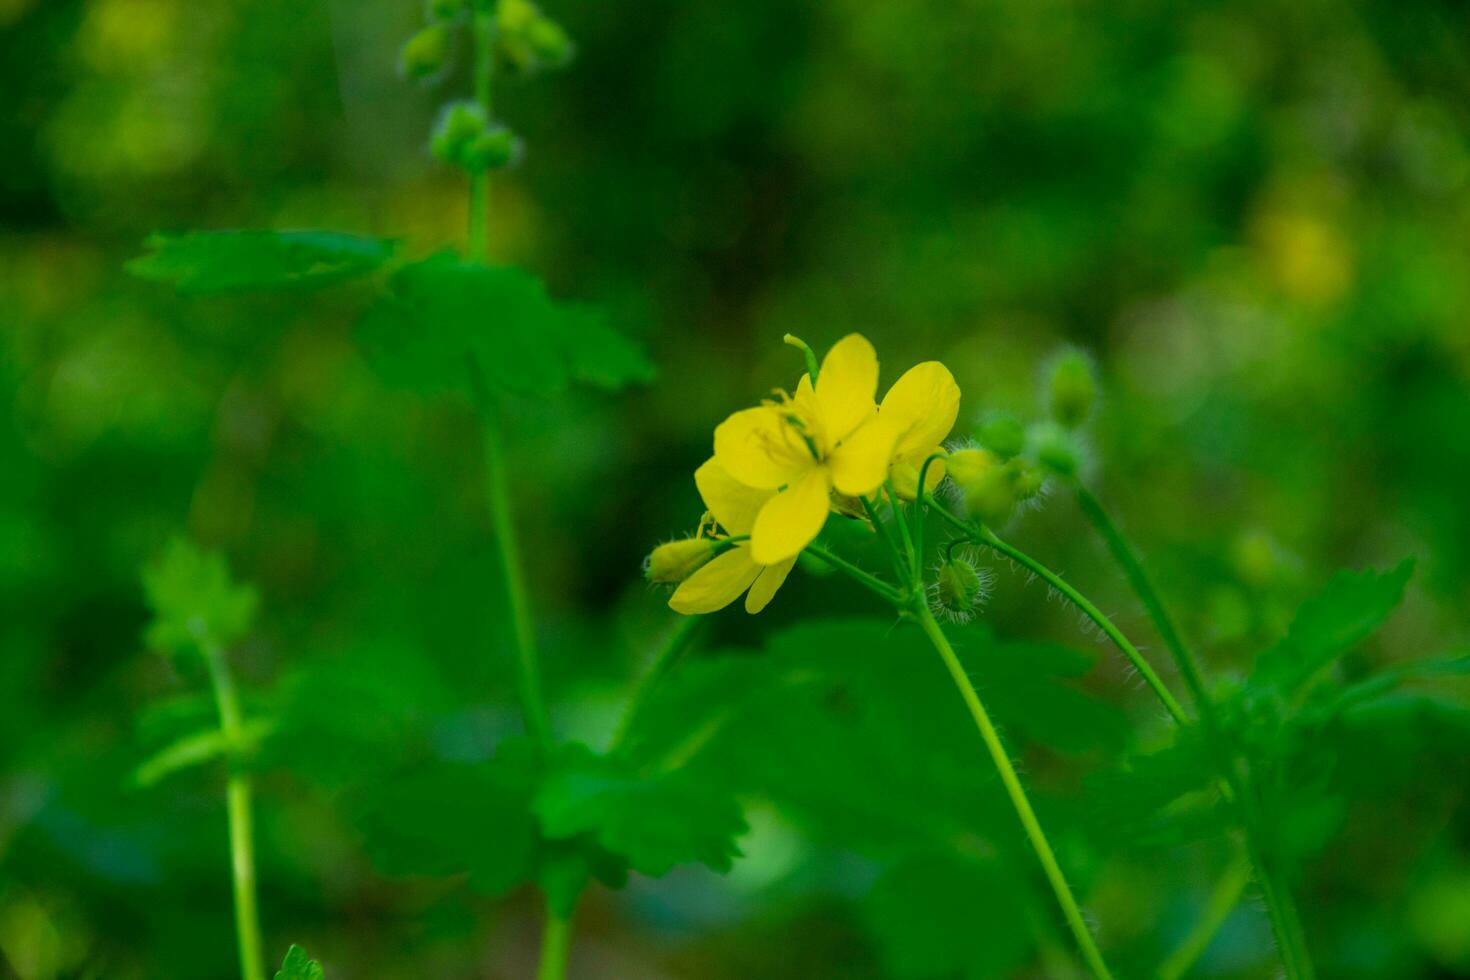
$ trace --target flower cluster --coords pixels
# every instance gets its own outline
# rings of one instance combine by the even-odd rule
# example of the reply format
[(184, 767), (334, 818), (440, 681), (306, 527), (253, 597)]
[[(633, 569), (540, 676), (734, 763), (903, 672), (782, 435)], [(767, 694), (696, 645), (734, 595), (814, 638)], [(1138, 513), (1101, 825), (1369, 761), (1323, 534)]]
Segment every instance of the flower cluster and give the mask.
[[(937, 361), (923, 362), (904, 373), (878, 402), (879, 363), (872, 344), (856, 333), (835, 343), (818, 368), (802, 376), (791, 393), (780, 390), (757, 406), (735, 412), (714, 430), (713, 456), (695, 472), (695, 482), (707, 510), (696, 537), (663, 545), (649, 557), (649, 578), (678, 586), (669, 603), (678, 613), (699, 614), (719, 610), (744, 594), (746, 611), (756, 614), (770, 602), (803, 551), (815, 541), (831, 513), (861, 515), (864, 502), (886, 485), (896, 497), (914, 500), (925, 459), (940, 452), (958, 416), (960, 391), (949, 370)], [(944, 474), (942, 461), (934, 460), (923, 476), (929, 493)]]

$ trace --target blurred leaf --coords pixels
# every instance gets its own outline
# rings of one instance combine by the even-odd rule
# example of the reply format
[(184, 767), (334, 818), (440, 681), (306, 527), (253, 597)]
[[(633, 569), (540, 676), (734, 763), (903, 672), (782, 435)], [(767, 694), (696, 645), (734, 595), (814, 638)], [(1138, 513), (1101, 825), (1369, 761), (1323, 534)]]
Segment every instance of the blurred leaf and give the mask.
[(547, 836), (554, 839), (589, 834), (604, 848), (627, 859), (633, 869), (653, 877), (662, 876), (679, 863), (700, 862), (717, 871), (728, 871), (739, 852), (734, 840), (747, 829), (738, 804), (730, 795), (681, 771), (642, 775), (621, 760), (596, 754), (582, 746), (565, 746), (537, 792), (534, 806)]
[(311, 960), (300, 946), (293, 944), (289, 949), (280, 969), (275, 975), (275, 980), (324, 980), (324, 971), (318, 962)]
[(1258, 691), (1273, 691), (1289, 697), (1318, 672), (1328, 666), (1378, 628), (1401, 601), (1404, 588), (1413, 570), (1413, 559), (1406, 559), (1389, 572), (1339, 572), (1320, 593), (1301, 607), (1285, 638), (1259, 658), (1250, 683)]
[[(154, 754), (137, 768), (134, 774), (134, 782), (141, 787), (149, 787), (174, 773), (203, 763), (228, 753), (231, 747), (223, 731), (216, 727), (193, 733), (180, 738)], [(236, 750), (243, 753), (251, 752), (271, 730), (272, 724), (261, 719), (245, 722), (241, 730), (242, 744)]]
[(1025, 961), (1034, 943), (1029, 913), (1031, 885), (1002, 861), (961, 856), (947, 851), (906, 857), (888, 869), (861, 902), (862, 914), (877, 943), (887, 970), (900, 980), (961, 977), (980, 980), (1011, 975)]
[(155, 617), (147, 629), (147, 643), (156, 650), (173, 654), (208, 643), (226, 647), (241, 639), (250, 630), (259, 600), (253, 588), (235, 584), (221, 555), (202, 551), (185, 539), (177, 538), (172, 541), (162, 556), (144, 571), (143, 580), (146, 597)]
[(1231, 818), (1219, 806), (1215, 772), (1197, 728), (1177, 729), (1171, 743), (1155, 751), (1128, 756), (1116, 767), (1087, 777), (1088, 792), (1082, 815), (1095, 837), (1103, 841), (1144, 843), (1154, 846), (1172, 846), (1217, 834), (1228, 826)]
[(530, 806), (536, 779), (536, 748), (527, 738), (504, 739), (492, 761), (469, 764), (441, 763), (408, 771), (376, 791), (362, 808), (359, 822), (375, 862), (386, 874), (439, 876), (467, 872), (476, 888), (489, 894), (502, 894), (533, 877), (538, 828)]
[(399, 269), (392, 278), (390, 292), (365, 314), (359, 326), (359, 338), (382, 375), (389, 382), (426, 393), (465, 389), (471, 363), (478, 364), (492, 390), (542, 396), (560, 391), (574, 380), (609, 390), (653, 379), (653, 367), (635, 344), (603, 323), (600, 315), (587, 307), (555, 303), (538, 280), (519, 268), (471, 263), (446, 252)]
[(151, 253), (128, 262), (127, 269), (141, 278), (174, 283), (180, 293), (219, 293), (320, 286), (373, 271), (393, 256), (395, 242), (330, 231), (225, 230), (152, 235), (145, 242)]

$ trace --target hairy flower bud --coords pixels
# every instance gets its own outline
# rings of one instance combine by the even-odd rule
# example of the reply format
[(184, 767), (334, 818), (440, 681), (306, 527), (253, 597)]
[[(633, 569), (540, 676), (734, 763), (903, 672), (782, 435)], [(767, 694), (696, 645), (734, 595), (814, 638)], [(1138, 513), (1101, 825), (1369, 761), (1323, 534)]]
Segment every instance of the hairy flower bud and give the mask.
[(959, 489), (966, 512), (986, 524), (1003, 524), (1012, 514), (1018, 501), (1011, 468), (990, 450), (972, 448), (959, 450), (950, 454), (948, 461), (948, 474)]
[(400, 69), (405, 77), (418, 80), (432, 79), (442, 74), (448, 65), (451, 51), (451, 31), (445, 23), (435, 21), (414, 34), (401, 48), (399, 59)]
[(674, 585), (682, 582), (711, 559), (714, 553), (715, 541), (709, 538), (689, 538), (658, 545), (645, 560), (644, 569), (645, 576), (651, 583)]
[(1083, 450), (1077, 436), (1056, 423), (1043, 423), (1033, 429), (1030, 440), (1037, 460), (1044, 468), (1061, 477), (1068, 478), (1076, 476), (1082, 466)]
[(522, 151), (521, 141), (507, 128), (498, 124), (492, 124), (465, 147), (460, 161), (462, 166), (471, 173), (503, 168), (518, 160)]
[(521, 151), (520, 141), (506, 127), (489, 122), (482, 107), (473, 101), (461, 101), (446, 106), (435, 129), (431, 143), (431, 150), (437, 158), (460, 167), (470, 173), (477, 173), (506, 166), (517, 159)]
[(545, 16), (536, 5), (528, 0), (501, 0), (498, 10), (498, 43), (508, 62), (520, 71), (529, 72), (561, 67), (571, 59), (575, 48), (566, 31), (556, 22)]
[(939, 568), (932, 594), (938, 611), (957, 621), (967, 621), (985, 600), (989, 592), (990, 578), (988, 570), (977, 567), (971, 559), (961, 556), (950, 556)]
[(983, 421), (977, 434), (981, 444), (1002, 458), (1009, 458), (1020, 454), (1026, 448), (1026, 434), (1022, 423), (1014, 416), (1008, 413), (998, 412), (990, 415)]
[(963, 490), (966, 485), (981, 479), (984, 475), (1000, 466), (1001, 462), (997, 455), (985, 449), (971, 447), (956, 450), (948, 454), (946, 461), (946, 473)]
[(1025, 457), (1017, 457), (1007, 462), (1006, 466), (1016, 498), (1020, 502), (1031, 500), (1040, 494), (1045, 484), (1046, 474), (1038, 464)]
[(1087, 420), (1092, 411), (1097, 396), (1097, 383), (1094, 366), (1090, 358), (1080, 350), (1070, 349), (1064, 351), (1053, 360), (1049, 373), (1048, 390), (1052, 417), (1063, 426), (1069, 429), (1078, 427)]

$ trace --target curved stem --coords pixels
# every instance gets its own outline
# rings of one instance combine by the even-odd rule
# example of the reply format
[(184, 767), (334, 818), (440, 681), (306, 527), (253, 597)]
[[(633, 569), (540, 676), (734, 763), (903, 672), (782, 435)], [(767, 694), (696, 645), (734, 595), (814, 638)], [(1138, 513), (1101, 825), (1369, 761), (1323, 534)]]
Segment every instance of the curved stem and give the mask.
[(1157, 972), (1157, 980), (1178, 980), (1184, 976), (1209, 947), (1219, 930), (1237, 905), (1252, 876), (1251, 862), (1242, 854), (1232, 862), (1209, 896), (1203, 915), (1172, 954), (1161, 965)]
[(867, 518), (888, 549), (890, 557), (901, 580), (906, 587), (912, 584), (909, 580), (909, 566), (900, 547), (888, 525), (881, 520), (881, 516), (871, 500), (866, 497), (859, 497)]
[(221, 729), (228, 745), (230, 769), (226, 790), (236, 928), (242, 980), (265, 980), (265, 975), (256, 891), (256, 877), (253, 841), (252, 794), (250, 776), (239, 769), (238, 751), (244, 741), (242, 715), (232, 677), (222, 649), (215, 643), (203, 643), (202, 649), (211, 679), (220, 718)]
[(910, 582), (916, 584), (922, 581), (922, 572), (919, 555), (907, 521), (900, 507), (898, 496), (890, 478), (884, 485), (886, 498), (893, 518), (893, 523), (898, 526), (904, 555), (907, 557)]
[(1205, 686), (1199, 662), (1182, 637), (1138, 555), (1095, 496), (1079, 482), (1076, 492), (1080, 509), (1096, 529), (1142, 603), (1173, 658), (1197, 708), (1205, 740), (1222, 779), (1227, 801), (1234, 805), (1245, 837), (1246, 848), (1260, 882), (1278, 947), (1289, 978), (1311, 978), (1314, 973), (1295, 904), (1288, 885), (1277, 877), (1259, 845), (1260, 816), (1250, 779), (1239, 771), (1221, 728), (1215, 706)]
[(998, 771), (1005, 789), (1049, 881), (1081, 953), (1091, 972), (1098, 980), (1110, 980), (1111, 975), (1089, 930), (1046, 836), (1036, 817), (1004, 746), (975, 689), (944, 633), (925, 604), (916, 603), (915, 616), (943, 661), (967, 706)]
[(1149, 663), (1113, 622), (1075, 588), (1038, 561), (1001, 539), (988, 529), (983, 527), (971, 533), (976, 541), (1012, 559), (1036, 574), (1070, 601), (1100, 628), (1132, 664), (1178, 724), (1188, 724), (1189, 719), (1182, 707), (1167, 688)]
[(886, 601), (897, 605), (901, 603), (902, 596), (898, 591), (875, 576), (861, 569), (832, 553), (816, 545), (808, 545), (805, 551), (825, 562), (875, 593)]
[(481, 423), (485, 471), (485, 488), (492, 527), (505, 585), (515, 646), (519, 694), (527, 731), (544, 747), (551, 742), (551, 732), (541, 685), (538, 654), (521, 563), (516, 527), (512, 514), (507, 467), (498, 422), (497, 413), (479, 364), (472, 359), (470, 372)]
[(563, 918), (556, 915), (551, 909), (547, 907), (541, 946), (537, 980), (564, 980), (568, 963), (572, 930), (571, 917)]
[(616, 752), (624, 743), (637, 717), (648, 697), (673, 667), (690, 645), (690, 641), (704, 620), (696, 616), (681, 616), (636, 684), (610, 745), (610, 751)]

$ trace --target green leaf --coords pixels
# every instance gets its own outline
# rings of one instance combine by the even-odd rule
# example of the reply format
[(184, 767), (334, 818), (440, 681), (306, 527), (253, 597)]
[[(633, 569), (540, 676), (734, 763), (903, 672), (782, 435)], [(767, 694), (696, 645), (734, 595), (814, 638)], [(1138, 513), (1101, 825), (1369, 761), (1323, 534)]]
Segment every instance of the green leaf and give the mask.
[[(135, 770), (134, 781), (139, 787), (149, 787), (170, 775), (227, 754), (231, 750), (230, 742), (221, 729), (211, 728), (183, 736), (152, 755)], [(241, 744), (234, 750), (242, 754), (252, 752), (272, 728), (271, 723), (261, 720), (253, 720), (242, 725)]]
[(275, 980), (324, 980), (324, 971), (318, 962), (311, 960), (300, 946), (293, 944), (289, 949), (280, 969), (275, 975)]
[(258, 604), (257, 594), (251, 587), (237, 584), (232, 580), (223, 558), (218, 554), (202, 551), (185, 539), (179, 538), (172, 541), (161, 557), (144, 571), (143, 582), (147, 602), (154, 615), (146, 633), (148, 646), (163, 652), (174, 654), (209, 644), (228, 646), (242, 638), (250, 630)]
[(128, 263), (127, 270), (144, 279), (174, 283), (180, 293), (220, 293), (320, 286), (371, 272), (390, 259), (395, 249), (394, 241), (330, 231), (225, 230), (151, 235), (145, 243), (151, 252)]
[(384, 873), (395, 876), (469, 874), (474, 887), (488, 894), (499, 895), (534, 877), (538, 830), (530, 805), (536, 782), (536, 750), (527, 738), (505, 739), (493, 761), (478, 763), (443, 763), (420, 767), (393, 780), (360, 806), (359, 823), (374, 861)]
[(1302, 606), (1283, 640), (1260, 656), (1249, 685), (1256, 691), (1291, 696), (1320, 671), (1329, 666), (1378, 628), (1401, 601), (1404, 588), (1413, 570), (1413, 559), (1407, 559), (1389, 571), (1339, 572), (1320, 593)]
[(446, 252), (399, 269), (392, 278), (390, 292), (365, 314), (359, 326), (359, 338), (382, 376), (390, 383), (425, 393), (465, 390), (472, 362), (478, 366), (491, 390), (526, 395), (555, 394), (575, 380), (608, 390), (653, 379), (653, 367), (635, 344), (604, 324), (599, 314), (586, 307), (554, 302), (539, 281), (521, 269), (468, 262)]
[(718, 871), (728, 871), (739, 852), (734, 840), (747, 829), (739, 806), (731, 796), (681, 770), (650, 775), (641, 774), (620, 759), (598, 755), (580, 745), (565, 746), (542, 783), (534, 804), (545, 834), (553, 840), (587, 834), (608, 851), (625, 857), (634, 870), (658, 878), (677, 864), (698, 862)]
[(1026, 960), (1034, 944), (1028, 913), (1033, 891), (1026, 878), (1009, 865), (993, 858), (975, 858), (944, 851), (909, 855), (888, 869), (861, 902), (861, 910), (889, 973), (900, 980), (961, 977), (977, 980), (1009, 976)]

